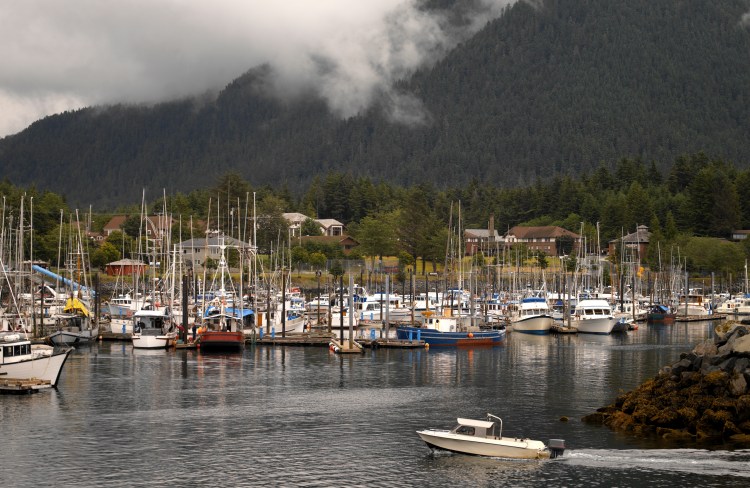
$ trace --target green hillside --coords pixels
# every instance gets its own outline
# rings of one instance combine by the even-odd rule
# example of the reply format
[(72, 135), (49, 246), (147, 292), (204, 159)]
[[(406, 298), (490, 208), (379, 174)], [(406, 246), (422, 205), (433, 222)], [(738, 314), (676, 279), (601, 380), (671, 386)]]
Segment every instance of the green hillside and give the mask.
[(400, 82), (397, 91), (417, 97), (425, 123), (405, 125), (387, 118), (389, 102), (381, 99), (368, 113), (343, 121), (330, 114), (324, 102), (312, 96), (283, 101), (266, 97), (261, 90), (269, 67), (257, 67), (231, 83), (215, 98), (176, 101), (152, 106), (117, 106), (92, 108), (45, 118), (18, 134), (0, 140), (0, 165), (6, 178), (18, 185), (32, 184), (62, 193), (73, 203), (109, 206), (138, 200), (144, 186), (153, 194), (204, 187), (226, 172), (234, 169), (255, 185), (287, 186), (292, 190), (305, 189), (316, 175), (336, 170), (401, 184), (429, 181), (440, 187), (477, 180), (505, 187), (524, 185), (564, 174), (580, 175), (624, 157), (637, 157), (667, 169), (678, 155), (702, 151), (747, 168), (750, 157), (750, 26), (741, 24), (742, 14), (750, 9), (747, 0), (672, 0), (551, 0), (518, 4), (433, 65)]

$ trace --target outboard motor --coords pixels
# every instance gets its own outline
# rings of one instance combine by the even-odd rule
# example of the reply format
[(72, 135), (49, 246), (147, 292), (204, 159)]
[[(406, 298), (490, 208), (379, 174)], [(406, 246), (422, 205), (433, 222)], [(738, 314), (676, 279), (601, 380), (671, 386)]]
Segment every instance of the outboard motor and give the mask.
[(548, 444), (548, 448), (550, 452), (550, 459), (554, 459), (563, 455), (565, 448), (565, 441), (562, 439), (550, 439)]

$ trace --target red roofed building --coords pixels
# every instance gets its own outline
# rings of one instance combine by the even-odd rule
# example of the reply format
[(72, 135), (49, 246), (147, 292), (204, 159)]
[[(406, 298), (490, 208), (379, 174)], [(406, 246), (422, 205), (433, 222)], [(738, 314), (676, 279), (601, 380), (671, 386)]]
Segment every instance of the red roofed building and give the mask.
[(566, 229), (556, 226), (515, 226), (509, 230), (504, 237), (505, 244), (508, 248), (520, 244), (524, 244), (530, 250), (540, 250), (549, 256), (558, 256), (558, 244), (561, 238), (569, 238), (573, 240), (573, 248), (570, 252), (575, 253), (580, 244), (581, 236)]

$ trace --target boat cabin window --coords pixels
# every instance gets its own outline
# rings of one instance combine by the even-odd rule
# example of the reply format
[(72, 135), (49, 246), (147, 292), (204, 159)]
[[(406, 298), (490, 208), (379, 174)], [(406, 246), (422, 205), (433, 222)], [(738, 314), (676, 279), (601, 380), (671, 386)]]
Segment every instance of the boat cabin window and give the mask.
[(30, 344), (24, 344), (20, 345), (3, 346), (3, 356), (10, 357), (31, 354), (31, 348)]
[(475, 434), (475, 429), (474, 427), (459, 425), (454, 430), (455, 433), (458, 434), (470, 436), (474, 436)]

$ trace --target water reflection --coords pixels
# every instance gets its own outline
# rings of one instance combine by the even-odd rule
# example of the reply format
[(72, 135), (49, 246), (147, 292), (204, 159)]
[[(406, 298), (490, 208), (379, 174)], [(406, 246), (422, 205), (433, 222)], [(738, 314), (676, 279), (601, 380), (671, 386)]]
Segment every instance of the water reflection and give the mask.
[[(701, 451), (688, 457), (700, 467), (694, 470), (680, 469), (683, 451), (653, 450), (657, 443), (613, 433), (607, 429), (580, 423), (580, 418), (632, 388), (712, 334), (712, 328), (703, 322), (660, 327), (650, 326), (619, 336), (528, 336), (510, 333), (501, 346), (486, 349), (368, 350), (362, 355), (337, 355), (324, 348), (247, 347), (242, 354), (206, 355), (194, 350), (142, 351), (122, 343), (100, 343), (74, 352), (62, 375), (59, 389), (25, 397), (1, 397), (4, 432), (4, 466), (14, 466), (12, 481), (6, 468), (0, 476), (7, 486), (75, 485), (85, 479), (112, 486), (179, 484), (247, 486), (538, 486), (548, 484), (575, 486), (668, 486), (678, 484), (728, 486), (727, 480), (749, 472), (741, 457), (723, 457)], [(570, 454), (560, 462), (520, 462), (462, 456), (433, 456), (414, 432), (425, 427), (449, 428), (458, 416), (481, 419), (488, 411), (502, 416), (507, 434), (540, 439), (565, 438)]]

